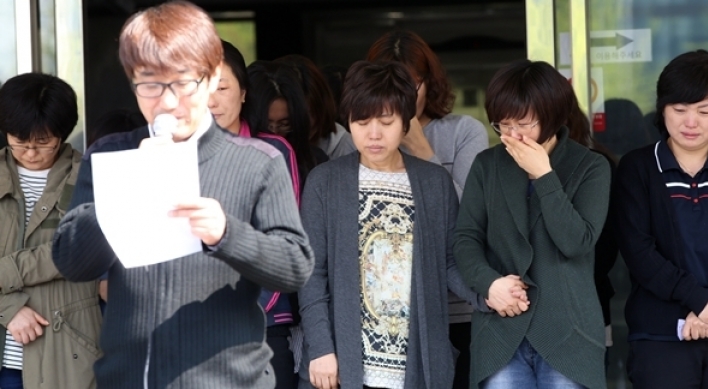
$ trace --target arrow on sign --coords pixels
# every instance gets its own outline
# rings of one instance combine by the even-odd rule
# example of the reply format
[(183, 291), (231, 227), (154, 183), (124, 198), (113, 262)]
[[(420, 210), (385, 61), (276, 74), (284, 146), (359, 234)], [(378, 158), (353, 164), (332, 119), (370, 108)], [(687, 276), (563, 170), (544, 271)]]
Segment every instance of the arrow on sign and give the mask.
[(614, 37), (606, 37), (590, 38), (590, 43), (591, 47), (609, 47), (613, 46), (617, 49), (619, 49), (635, 41), (634, 40), (616, 32)]

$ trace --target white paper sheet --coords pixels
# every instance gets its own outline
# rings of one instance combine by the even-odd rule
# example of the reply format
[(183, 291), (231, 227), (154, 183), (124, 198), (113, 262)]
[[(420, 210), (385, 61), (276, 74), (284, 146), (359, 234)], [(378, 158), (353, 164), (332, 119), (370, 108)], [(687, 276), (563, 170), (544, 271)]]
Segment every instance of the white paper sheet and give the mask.
[(200, 197), (197, 148), (195, 142), (182, 142), (175, 144), (139, 149), (112, 152), (96, 153), (91, 155), (96, 215), (104, 235), (124, 267), (128, 268), (148, 265), (171, 260), (200, 251), (202, 247), (200, 240), (191, 233), (188, 219), (169, 217), (168, 212), (180, 201), (187, 201)]

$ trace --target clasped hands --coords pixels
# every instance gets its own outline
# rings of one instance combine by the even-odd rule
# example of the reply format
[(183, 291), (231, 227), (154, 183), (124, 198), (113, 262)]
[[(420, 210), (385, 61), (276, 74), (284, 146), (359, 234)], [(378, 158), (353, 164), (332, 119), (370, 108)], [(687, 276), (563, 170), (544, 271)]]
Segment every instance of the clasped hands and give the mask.
[(527, 296), (526, 290), (528, 287), (521, 279), (518, 275), (511, 274), (497, 279), (490, 285), (488, 297), (485, 301), (489, 307), (498, 313), (501, 317), (512, 317), (517, 316), (528, 310), (530, 303)]
[(708, 338), (708, 304), (699, 315), (697, 315), (691, 311), (686, 318), (682, 332), (683, 340), (690, 341)]

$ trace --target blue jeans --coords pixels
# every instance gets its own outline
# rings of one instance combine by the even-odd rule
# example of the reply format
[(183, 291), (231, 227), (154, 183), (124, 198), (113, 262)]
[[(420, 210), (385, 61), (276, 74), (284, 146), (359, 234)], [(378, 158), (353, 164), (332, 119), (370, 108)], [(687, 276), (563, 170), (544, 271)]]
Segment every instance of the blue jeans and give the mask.
[(23, 389), (22, 371), (14, 369), (0, 368), (0, 389)]
[(583, 389), (584, 387), (572, 381), (554, 369), (541, 358), (526, 339), (524, 339), (508, 364), (488, 378), (483, 381), (480, 386), (484, 389), (525, 389), (529, 388), (546, 389)]

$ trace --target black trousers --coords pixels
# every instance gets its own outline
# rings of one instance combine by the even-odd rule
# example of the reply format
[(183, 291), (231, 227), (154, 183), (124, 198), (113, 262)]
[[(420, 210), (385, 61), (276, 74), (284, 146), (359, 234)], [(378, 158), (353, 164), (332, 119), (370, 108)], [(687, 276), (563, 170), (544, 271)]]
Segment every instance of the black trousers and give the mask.
[(276, 377), (276, 385), (275, 389), (296, 389), (298, 385), (298, 377), (294, 372), (294, 359), (292, 351), (289, 348), (290, 324), (284, 325), (276, 325), (267, 328), (267, 335), (266, 340), (268, 345), (272, 350), (274, 354), (270, 362)]
[(460, 353), (456, 362), (453, 389), (469, 389), (469, 379), (471, 359), (470, 353), (471, 331), (471, 323), (467, 322), (468, 323), (452, 323), (449, 327), (449, 334), (450, 340), (453, 345)]
[(627, 365), (627, 372), (634, 389), (665, 389), (669, 388), (692, 389), (708, 389), (708, 341), (701, 340), (697, 341), (661, 341), (641, 340), (630, 342), (630, 347)]

